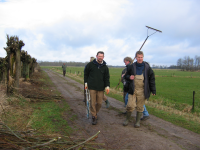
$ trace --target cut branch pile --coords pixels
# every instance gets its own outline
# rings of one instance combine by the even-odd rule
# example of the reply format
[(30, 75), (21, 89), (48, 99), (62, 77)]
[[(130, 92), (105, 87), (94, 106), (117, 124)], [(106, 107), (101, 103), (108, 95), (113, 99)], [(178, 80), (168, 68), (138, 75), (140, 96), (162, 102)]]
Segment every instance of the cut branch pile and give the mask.
[[(8, 126), (3, 123), (0, 123), (0, 149), (9, 149), (18, 150), (47, 149), (64, 149), (68, 150), (69, 149), (73, 149), (78, 147), (82, 149), (84, 148), (86, 149), (90, 149), (89, 145), (104, 145), (104, 143), (94, 143), (93, 140), (97, 137), (100, 132), (99, 130), (95, 135), (94, 135), (90, 137), (87, 140), (83, 139), (77, 139), (77, 137), (74, 139), (70, 137), (62, 136), (57, 137), (41, 136), (43, 137), (34, 136), (34, 130), (29, 130), (25, 132), (14, 131), (8, 127)], [(91, 148), (94, 149), (96, 148)]]

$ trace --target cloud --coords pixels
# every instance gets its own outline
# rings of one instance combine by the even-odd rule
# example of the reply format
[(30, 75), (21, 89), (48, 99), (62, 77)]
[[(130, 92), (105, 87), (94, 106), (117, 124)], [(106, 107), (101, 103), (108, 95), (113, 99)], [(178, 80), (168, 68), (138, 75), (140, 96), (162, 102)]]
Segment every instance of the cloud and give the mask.
[(147, 36), (155, 31), (147, 30), (146, 25), (158, 29), (163, 33), (156, 33), (149, 37), (142, 49), (145, 54), (145, 60), (153, 64), (165, 64), (169, 65), (176, 64), (177, 59), (181, 58), (187, 55), (191, 57), (198, 54), (200, 37), (199, 38), (200, 30), (200, 11), (198, 7), (200, 2), (197, 0), (176, 0), (178, 1), (166, 0), (162, 1), (158, 0), (149, 1), (145, 0), (138, 1), (134, 0), (84, 0), (86, 1), (78, 0), (71, 1), (67, 0), (59, 0), (55, 1), (51, 0), (10, 0), (8, 1), (0, 1), (0, 35), (0, 55), (5, 56), (4, 48), (6, 45), (6, 34), (19, 36), (19, 39), (23, 40), (25, 45), (22, 49), (26, 50), (32, 56), (39, 60), (50, 60), (48, 61), (64, 60), (71, 61), (76, 60), (80, 62), (88, 61), (89, 57), (96, 56), (97, 51), (101, 50), (105, 51), (105, 59), (108, 64), (113, 65), (123, 65), (123, 58), (127, 56), (134, 58), (135, 52), (140, 48)]

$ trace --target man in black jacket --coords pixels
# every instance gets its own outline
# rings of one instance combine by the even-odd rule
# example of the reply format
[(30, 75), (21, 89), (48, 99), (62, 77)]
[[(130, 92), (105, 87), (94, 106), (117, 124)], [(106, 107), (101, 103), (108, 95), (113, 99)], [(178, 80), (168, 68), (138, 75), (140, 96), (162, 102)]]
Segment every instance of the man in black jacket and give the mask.
[(142, 113), (144, 109), (145, 100), (146, 100), (150, 97), (150, 93), (152, 93), (152, 95), (156, 95), (155, 78), (154, 72), (153, 71), (150, 66), (147, 62), (143, 61), (143, 57), (144, 55), (142, 51), (138, 51), (137, 50), (136, 55), (137, 62), (133, 63), (133, 64), (128, 66), (127, 69), (127, 71), (125, 75), (125, 78), (130, 81), (130, 84), (128, 92), (128, 103), (126, 107), (127, 112), (126, 119), (123, 124), (124, 126), (128, 125), (131, 115), (132, 111), (136, 108), (137, 111), (136, 122), (134, 126), (135, 128), (139, 128), (140, 126), (140, 119), (142, 115)]
[(97, 124), (97, 114), (99, 111), (100, 110), (104, 94), (104, 89), (106, 88), (107, 95), (109, 93), (109, 89), (110, 83), (109, 79), (110, 77), (108, 68), (105, 61), (103, 60), (104, 56), (104, 52), (100, 51), (99, 51), (96, 56), (96, 60), (95, 58), (93, 61), (88, 63), (86, 67), (84, 72), (84, 76), (85, 88), (88, 88), (90, 91), (91, 102), (90, 111), (92, 115), (92, 124), (95, 125)]

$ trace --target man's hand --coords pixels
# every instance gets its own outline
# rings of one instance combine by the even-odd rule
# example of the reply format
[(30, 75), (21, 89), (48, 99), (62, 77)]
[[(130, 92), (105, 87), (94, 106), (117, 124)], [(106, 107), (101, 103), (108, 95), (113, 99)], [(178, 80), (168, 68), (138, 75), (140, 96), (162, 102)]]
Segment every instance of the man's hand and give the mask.
[(109, 92), (109, 87), (107, 85), (106, 90), (107, 95)]
[(125, 74), (122, 74), (122, 78), (123, 78)]
[(157, 94), (154, 94), (152, 93), (153, 96)]
[(130, 80), (134, 80), (134, 75), (131, 75), (130, 78)]
[(89, 88), (87, 87), (87, 83), (85, 83), (85, 89)]

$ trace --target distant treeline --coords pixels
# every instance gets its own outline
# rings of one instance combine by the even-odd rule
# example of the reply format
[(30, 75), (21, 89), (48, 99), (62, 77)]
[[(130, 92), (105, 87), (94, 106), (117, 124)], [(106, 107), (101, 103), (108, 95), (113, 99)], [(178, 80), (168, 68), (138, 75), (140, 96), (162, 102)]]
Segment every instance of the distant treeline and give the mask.
[[(177, 64), (178, 65), (172, 65), (168, 66), (164, 65), (154, 65), (154, 64), (150, 66), (154, 69), (181, 69), (183, 71), (193, 71), (200, 70), (200, 56), (195, 56), (195, 58), (194, 59), (189, 57), (190, 56), (186, 56), (182, 59), (178, 59)], [(38, 64), (41, 66), (62, 66), (63, 62), (64, 63), (68, 66), (71, 66), (80, 67), (84, 66), (90, 62), (76, 62), (72, 61), (68, 62), (64, 61), (56, 61), (52, 62), (48, 61), (38, 61)], [(122, 68), (126, 66), (121, 65), (123, 66), (116, 66), (108, 65), (108, 67), (113, 67)]]
[[(83, 62), (85, 63), (81, 62), (76, 62), (72, 61), (68, 62), (64, 61), (56, 61), (52, 62), (48, 61), (38, 61), (38, 64), (41, 66), (62, 66), (63, 62), (64, 63), (68, 66), (69, 66), (84, 67), (85, 65), (89, 63), (90, 62)], [(108, 65), (108, 67), (125, 67), (123, 66), (114, 66)]]
[(80, 62), (73, 62), (69, 61), (71, 62), (61, 61), (56, 61), (52, 62), (48, 61), (38, 61), (38, 64), (41, 66), (62, 66), (64, 62), (67, 66), (78, 66), (76, 67), (84, 66), (88, 63), (90, 62), (84, 62), (86, 63)]
[[(48, 61), (37, 61), (40, 66), (62, 66), (63, 62), (64, 63), (68, 66), (71, 66), (82, 67), (84, 66), (88, 63), (90, 62), (83, 62), (85, 63), (81, 62), (75, 62), (69, 61), (71, 62), (61, 61), (56, 61), (52, 62)], [(159, 65), (161, 66), (157, 65), (153, 65), (152, 68), (157, 69), (177, 69), (177, 66), (175, 65), (169, 66), (171, 67), (166, 66), (162, 65), (164, 66)], [(111, 67), (122, 68), (126, 66), (116, 66), (108, 65), (108, 67)]]
[(179, 58), (177, 61), (177, 68), (182, 70), (185, 71), (183, 70), (188, 71), (195, 71), (200, 70), (200, 56), (197, 56), (197, 55), (193, 58), (188, 57), (190, 56), (186, 56), (183, 58)]

